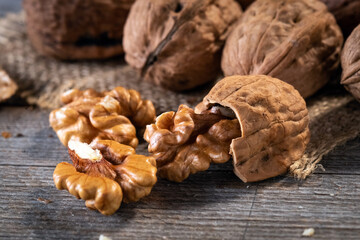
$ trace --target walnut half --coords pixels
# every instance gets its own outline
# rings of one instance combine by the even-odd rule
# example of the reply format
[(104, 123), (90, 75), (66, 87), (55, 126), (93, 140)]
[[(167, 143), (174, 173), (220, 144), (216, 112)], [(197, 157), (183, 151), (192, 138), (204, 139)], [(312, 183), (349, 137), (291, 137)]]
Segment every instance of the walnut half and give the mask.
[(134, 147), (138, 146), (138, 140), (136, 137), (136, 127), (143, 127), (155, 120), (155, 109), (151, 101), (146, 100), (142, 100), (140, 94), (134, 90), (128, 90), (122, 87), (117, 87), (110, 91), (106, 91), (101, 93), (90, 89), (83, 91), (76, 89), (69, 90), (63, 94), (62, 101), (67, 105), (51, 112), (49, 119), (50, 124), (57, 134), (61, 142), (66, 146), (70, 140), (74, 140), (89, 143), (102, 139), (107, 140), (114, 140), (127, 145)]
[(14, 95), (18, 87), (15, 82), (11, 79), (5, 71), (0, 68), (0, 102), (4, 101)]
[(291, 85), (269, 76), (255, 75), (253, 76), (234, 76), (225, 78), (216, 84), (194, 111), (186, 106), (180, 106), (178, 111), (164, 113), (157, 118), (155, 124), (147, 126), (144, 137), (149, 144), (148, 149), (156, 159), (160, 178), (164, 177), (170, 180), (179, 182), (187, 178), (190, 173), (206, 170), (211, 162), (222, 163), (233, 157), (234, 171), (237, 176), (245, 182), (252, 182), (262, 180), (286, 173), (290, 165), (301, 157), (311, 136), (308, 127), (309, 119), (305, 101)]
[(156, 163), (154, 158), (135, 154), (135, 150), (131, 147), (111, 140), (101, 140), (91, 145), (71, 140), (68, 145), (69, 152), (73, 165), (66, 163), (60, 163), (56, 168), (53, 175), (55, 184), (58, 189), (66, 189), (73, 195), (86, 201), (86, 207), (97, 210), (106, 215), (112, 214), (120, 207), (121, 201), (128, 202), (134, 202), (148, 195), (157, 180), (156, 175)]

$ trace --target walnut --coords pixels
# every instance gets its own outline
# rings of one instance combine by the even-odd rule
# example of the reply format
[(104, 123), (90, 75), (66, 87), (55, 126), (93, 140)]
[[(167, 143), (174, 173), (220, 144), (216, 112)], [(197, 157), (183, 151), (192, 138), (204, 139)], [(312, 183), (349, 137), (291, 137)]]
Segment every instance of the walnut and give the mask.
[(341, 82), (348, 91), (360, 102), (360, 48), (359, 50), (360, 44), (360, 24), (354, 30), (346, 41), (343, 50), (341, 58), (341, 63), (343, 70), (342, 75)]
[(40, 53), (62, 59), (100, 59), (118, 55), (123, 53), (122, 40), (123, 27), (125, 23), (130, 8), (134, 0), (108, 0), (104, 1), (94, 0), (89, 0), (85, 1), (81, 0), (68, 1), (56, 0), (24, 0), (23, 5), (26, 12), (27, 28), (28, 35), (33, 45)]
[(127, 90), (121, 87), (117, 87), (111, 91), (107, 91), (100, 93), (90, 89), (85, 91), (81, 91), (77, 89), (70, 90), (62, 95), (62, 101), (67, 104), (59, 109), (52, 111), (49, 118), (50, 124), (57, 134), (61, 142), (66, 146), (71, 139), (87, 143), (101, 139), (108, 139), (117, 141), (124, 144), (136, 147), (138, 143), (136, 136), (136, 127), (143, 127), (150, 123), (154, 122), (155, 118), (155, 110), (151, 101), (146, 100), (142, 100), (140, 94), (134, 90)]
[(134, 3), (124, 28), (124, 37), (123, 41), (126, 61), (132, 66), (139, 70), (144, 79), (172, 90), (179, 91), (193, 88), (216, 78), (220, 70), (220, 55), (225, 39), (242, 12), (240, 6), (233, 0), (139, 0)]
[(0, 68), (0, 102), (3, 101), (4, 101), (11, 97), (16, 92), (17, 88), (18, 88), (16, 84), (8, 75), (5, 71)]
[(349, 36), (353, 29), (359, 24), (360, 24), (360, 0), (320, 0), (326, 4), (329, 10), (334, 16), (338, 24), (341, 28), (344, 35), (344, 37)]
[(194, 111), (187, 107), (181, 105), (177, 113), (172, 112), (164, 113), (157, 118), (155, 124), (147, 126), (144, 137), (149, 144), (149, 150), (157, 162), (159, 176), (175, 181), (181, 181), (188, 177), (190, 173), (206, 170), (211, 162), (222, 163), (233, 157), (234, 171), (237, 176), (245, 182), (259, 181), (286, 173), (290, 165), (302, 156), (310, 137), (308, 125), (309, 121), (308, 113), (304, 99), (300, 95), (291, 85), (272, 77), (259, 75), (250, 76), (235, 76), (227, 77), (216, 84)]
[(60, 163), (56, 168), (53, 175), (56, 187), (59, 189), (66, 189), (73, 195), (86, 201), (86, 207), (97, 210), (106, 215), (112, 214), (120, 207), (121, 201), (128, 202), (135, 202), (151, 193), (152, 186), (157, 182), (156, 173), (156, 163), (154, 158), (135, 154), (135, 150), (131, 147), (111, 140), (101, 140), (91, 145), (70, 140), (68, 148), (74, 166), (67, 163)]
[(339, 61), (339, 56), (343, 40), (341, 31), (332, 15), (327, 10), (326, 6), (319, 1), (307, 0), (283, 0), (279, 1), (267, 0), (258, 0), (253, 3), (244, 13), (227, 40), (224, 49), (221, 63), (223, 71), (226, 76), (235, 75), (254, 75), (263, 74), (278, 78), (294, 86), (304, 98), (313, 94), (327, 83), (333, 71), (337, 68)]

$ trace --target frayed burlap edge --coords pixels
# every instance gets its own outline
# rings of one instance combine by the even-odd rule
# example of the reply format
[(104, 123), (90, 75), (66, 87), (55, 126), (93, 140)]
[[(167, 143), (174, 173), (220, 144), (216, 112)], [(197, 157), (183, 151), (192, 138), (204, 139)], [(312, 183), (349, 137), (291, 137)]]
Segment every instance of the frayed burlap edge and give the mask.
[[(124, 63), (123, 57), (99, 62), (88, 61), (76, 62), (61, 62), (53, 59), (38, 55), (31, 46), (26, 36), (24, 20), (24, 13), (12, 14), (0, 20), (0, 64), (18, 84), (19, 88), (18, 95), (24, 99), (30, 104), (35, 104), (43, 108), (55, 108), (60, 106), (60, 94), (68, 89), (76, 87), (82, 89), (91, 87), (100, 91), (110, 89), (119, 85), (137, 90), (141, 93), (143, 97), (154, 102), (158, 114), (165, 111), (174, 110), (181, 104), (193, 106), (200, 101), (210, 88), (211, 84), (200, 89), (180, 94), (165, 90), (142, 81), (138, 74), (130, 67)], [(311, 140), (302, 158), (290, 167), (290, 174), (299, 179), (304, 179), (321, 166), (319, 163), (325, 155), (338, 146), (359, 135), (360, 129), (360, 105), (336, 82), (334, 85), (329, 85), (315, 96), (307, 100), (310, 118)], [(146, 152), (146, 143), (141, 143), (138, 148), (139, 152)]]

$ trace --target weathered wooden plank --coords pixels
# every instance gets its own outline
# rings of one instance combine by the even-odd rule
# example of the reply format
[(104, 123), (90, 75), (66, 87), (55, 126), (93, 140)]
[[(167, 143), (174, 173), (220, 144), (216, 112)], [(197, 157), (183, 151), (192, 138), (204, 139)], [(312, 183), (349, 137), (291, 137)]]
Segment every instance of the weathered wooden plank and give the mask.
[[(56, 164), (61, 161), (69, 161), (67, 153), (49, 126), (47, 120), (49, 111), (22, 107), (1, 107), (0, 112), (0, 131), (10, 131), (14, 137), (6, 139), (0, 137), (0, 193), (0, 238), (69, 239), (78, 238), (82, 239), (95, 238), (102, 234), (118, 239), (151, 238), (177, 239), (192, 238), (255, 239), (300, 239), (304, 228), (312, 227), (316, 228), (315, 239), (357, 239), (360, 234), (359, 176), (359, 138), (344, 146), (339, 147), (322, 162), (327, 171), (317, 173), (305, 181), (300, 182), (288, 177), (280, 177), (259, 183), (245, 184), (238, 180), (232, 172), (231, 163), (211, 167), (209, 171), (197, 174), (180, 184), (172, 183), (165, 180), (160, 180), (150, 196), (137, 203), (124, 204), (115, 215), (108, 217), (86, 209), (83, 202), (74, 198), (64, 191), (55, 190), (52, 179), (52, 173)], [(38, 201), (38, 197), (53, 201), (48, 204)], [(140, 148), (141, 154), (146, 152), (146, 146), (143, 142)], [(20, 133), (24, 136), (16, 137)]]
[[(299, 182), (289, 178), (279, 178), (256, 184), (243, 184), (229, 171), (210, 171), (199, 174), (180, 184), (160, 180), (150, 196), (137, 203), (124, 204), (114, 216), (106, 217), (96, 212), (86, 210), (81, 200), (77, 200), (64, 191), (55, 190), (52, 180), (53, 167), (0, 166), (0, 191), (1, 221), (0, 236), (11, 237), (31, 236), (35, 238), (94, 238), (101, 234), (121, 239), (164, 237), (178, 239), (195, 238), (254, 239), (264, 238), (269, 239), (300, 239), (303, 228), (312, 227), (316, 229), (315, 239), (345, 239), (357, 239), (360, 232), (359, 203), (360, 175), (316, 175), (304, 182)], [(47, 204), (37, 201), (39, 197), (53, 201)]]

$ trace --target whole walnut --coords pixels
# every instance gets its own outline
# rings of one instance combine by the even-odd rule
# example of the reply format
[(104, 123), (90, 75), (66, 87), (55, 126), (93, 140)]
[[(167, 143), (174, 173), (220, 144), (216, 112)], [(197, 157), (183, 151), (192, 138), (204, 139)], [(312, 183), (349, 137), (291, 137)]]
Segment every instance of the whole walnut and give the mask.
[(263, 74), (278, 78), (294, 86), (304, 98), (313, 94), (327, 83), (332, 73), (338, 66), (340, 53), (343, 40), (342, 34), (332, 14), (328, 12), (326, 7), (321, 1), (307, 0), (258, 0), (253, 3), (244, 13), (225, 43), (222, 59), (222, 68), (225, 75), (252, 75)]
[(61, 59), (100, 59), (115, 56), (123, 53), (122, 41), (123, 29), (128, 13), (132, 4), (136, 0), (105, 0), (107, 1), (91, 0), (24, 0), (23, 5), (26, 13), (27, 29), (28, 35), (35, 49), (42, 54), (52, 56)]
[(226, 77), (215, 85), (201, 103), (196, 107), (195, 112), (190, 108), (185, 106), (180, 106), (177, 112), (168, 112), (158, 116), (155, 123), (147, 126), (144, 137), (149, 144), (148, 150), (156, 160), (159, 176), (174, 181), (181, 182), (191, 174), (208, 169), (211, 163), (223, 163), (229, 160), (232, 155), (235, 174), (245, 182), (259, 181), (286, 173), (290, 165), (299, 159), (303, 154), (310, 138), (308, 113), (304, 99), (300, 96), (299, 92), (290, 85), (278, 79), (262, 75), (253, 75), (251, 76), (234, 76)]
[(335, 17), (338, 24), (341, 28), (344, 35), (344, 37), (349, 36), (353, 29), (359, 24), (360, 24), (360, 0), (320, 0), (326, 4), (329, 10), (334, 16)]
[(124, 29), (124, 37), (123, 41), (126, 61), (132, 66), (139, 70), (144, 79), (166, 88), (177, 91), (190, 89), (215, 79), (220, 72), (220, 58), (225, 39), (242, 12), (240, 6), (233, 0), (137, 0), (132, 7)]
[(341, 64), (343, 69), (341, 82), (348, 91), (360, 102), (360, 25), (358, 25), (351, 34), (345, 42), (341, 58)]

